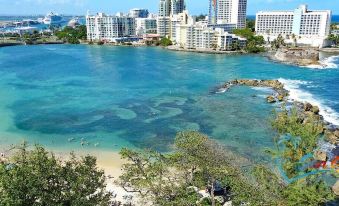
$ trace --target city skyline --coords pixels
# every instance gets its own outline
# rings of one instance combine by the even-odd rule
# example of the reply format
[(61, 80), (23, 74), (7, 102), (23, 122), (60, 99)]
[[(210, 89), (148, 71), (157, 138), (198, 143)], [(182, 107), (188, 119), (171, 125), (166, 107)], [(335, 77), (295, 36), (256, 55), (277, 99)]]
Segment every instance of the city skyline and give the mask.
[[(91, 13), (102, 12), (110, 14), (114, 14), (117, 12), (127, 12), (133, 8), (144, 8), (149, 9), (150, 12), (157, 13), (159, 4), (159, 0), (147, 0), (147, 2), (143, 2), (139, 0), (127, 0), (122, 3), (118, 3), (107, 0), (89, 1), (91, 0), (18, 0), (12, 1), (4, 0), (0, 0), (1, 7), (0, 8), (0, 15), (42, 15), (50, 11), (54, 11), (61, 14), (80, 15), (85, 15), (88, 9)], [(339, 4), (335, 4), (332, 0), (325, 0), (321, 1), (315, 0), (248, 0), (247, 13), (249, 15), (255, 15), (256, 11), (267, 10), (289, 10), (294, 8), (303, 3), (307, 4), (311, 7), (317, 9), (331, 9), (334, 15), (339, 13)], [(208, 14), (208, 8), (209, 0), (186, 0), (187, 8), (191, 14), (195, 15), (202, 14)]]

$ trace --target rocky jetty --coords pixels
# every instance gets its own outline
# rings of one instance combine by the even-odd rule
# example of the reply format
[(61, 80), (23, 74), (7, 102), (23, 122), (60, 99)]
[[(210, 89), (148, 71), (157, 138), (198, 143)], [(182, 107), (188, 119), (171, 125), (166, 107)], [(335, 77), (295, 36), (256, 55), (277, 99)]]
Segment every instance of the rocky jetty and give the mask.
[(272, 88), (276, 93), (275, 95), (271, 95), (267, 97), (267, 102), (272, 103), (284, 101), (287, 96), (288, 96), (288, 91), (284, 88), (284, 84), (277, 80), (262, 80), (242, 79), (236, 80), (238, 79), (230, 81), (229, 81), (224, 84), (220, 87), (217, 88), (217, 92), (226, 91), (235, 86), (241, 86), (260, 87), (265, 87)]
[(310, 48), (283, 48), (278, 50), (275, 54), (273, 58), (284, 63), (294, 64), (297, 65), (302, 66), (315, 65), (319, 65), (319, 51), (318, 49)]
[[(275, 94), (270, 95), (266, 97), (267, 103), (286, 102), (287, 104), (287, 98), (289, 95), (289, 91), (284, 88), (284, 84), (278, 80), (264, 80), (242, 79), (236, 79), (227, 82), (217, 88), (216, 93), (224, 92), (230, 89), (235, 86), (265, 87), (272, 88), (275, 92)], [(300, 123), (306, 123), (312, 120), (316, 119), (321, 122), (321, 128), (320, 128), (323, 132), (326, 141), (333, 145), (338, 146), (339, 144), (339, 128), (334, 128), (328, 123), (324, 121), (323, 117), (319, 114), (320, 110), (319, 107), (306, 102), (304, 103), (295, 101), (292, 103), (297, 106), (300, 117)], [(326, 159), (326, 152), (320, 150), (315, 153), (315, 159), (321, 160)]]

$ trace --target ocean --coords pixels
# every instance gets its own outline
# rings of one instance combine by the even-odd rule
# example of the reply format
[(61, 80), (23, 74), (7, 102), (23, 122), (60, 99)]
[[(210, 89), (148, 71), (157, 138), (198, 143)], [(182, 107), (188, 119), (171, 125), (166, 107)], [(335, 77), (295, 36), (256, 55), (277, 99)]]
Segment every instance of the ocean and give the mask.
[(267, 147), (272, 147), (275, 134), (270, 125), (273, 110), (278, 106), (274, 104), (267, 104), (265, 97), (274, 91), (267, 89), (258, 89), (247, 87), (235, 87), (225, 93), (210, 93), (216, 87), (229, 80), (242, 78), (269, 79), (278, 79), (285, 83), (293, 99), (310, 102), (319, 106), (326, 120), (339, 126), (339, 93), (337, 89), (339, 85), (339, 57), (324, 57), (325, 68), (307, 68), (277, 63), (258, 55), (244, 55), (232, 56), (176, 52), (159, 48), (143, 47), (125, 47), (74, 45), (42, 45), (40, 46), (27, 46), (5, 47), (0, 49), (0, 146), (17, 144), (25, 140), (32, 144), (38, 143), (57, 150), (86, 148), (88, 150), (117, 151), (123, 147), (134, 148), (152, 148), (162, 151), (170, 151), (176, 132), (187, 130), (198, 130), (215, 139), (234, 151), (255, 161), (264, 161), (267, 157), (262, 151)]

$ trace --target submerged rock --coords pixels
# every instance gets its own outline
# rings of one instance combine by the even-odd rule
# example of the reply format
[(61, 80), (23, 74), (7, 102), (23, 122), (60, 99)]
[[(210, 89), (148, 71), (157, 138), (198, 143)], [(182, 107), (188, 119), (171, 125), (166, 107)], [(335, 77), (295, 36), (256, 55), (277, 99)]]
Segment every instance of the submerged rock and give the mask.
[(273, 96), (269, 96), (266, 98), (268, 103), (275, 103), (276, 101), (274, 97)]

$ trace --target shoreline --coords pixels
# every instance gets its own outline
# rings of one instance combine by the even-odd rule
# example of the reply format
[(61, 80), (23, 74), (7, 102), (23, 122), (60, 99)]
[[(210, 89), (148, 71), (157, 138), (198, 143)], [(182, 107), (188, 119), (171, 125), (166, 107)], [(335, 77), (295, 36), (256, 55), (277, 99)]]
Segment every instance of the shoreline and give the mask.
[(220, 51), (209, 49), (188, 49), (180, 48), (174, 45), (171, 46), (165, 47), (162, 48), (172, 51), (185, 52), (196, 53), (211, 54), (215, 54), (222, 55), (220, 54), (227, 55), (239, 55), (248, 54), (242, 51)]

